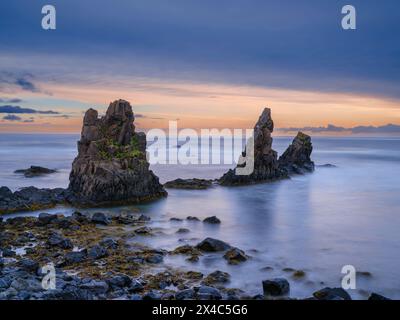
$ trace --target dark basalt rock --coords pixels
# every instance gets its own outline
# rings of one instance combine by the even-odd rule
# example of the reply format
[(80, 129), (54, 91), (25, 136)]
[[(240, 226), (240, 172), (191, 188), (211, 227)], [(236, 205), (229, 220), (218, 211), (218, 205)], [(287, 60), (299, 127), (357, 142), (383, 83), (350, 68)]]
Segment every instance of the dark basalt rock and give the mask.
[(307, 172), (312, 172), (314, 169), (314, 164), (310, 158), (312, 150), (311, 137), (300, 132), (289, 147), (278, 160), (277, 152), (272, 149), (272, 144), (273, 140), (271, 136), (274, 128), (274, 124), (271, 115), (271, 109), (265, 108), (254, 128), (254, 135), (253, 139), (254, 147), (254, 170), (246, 175), (242, 172), (242, 175), (238, 174), (238, 169), (242, 169), (245, 167), (251, 167), (250, 163), (246, 163), (246, 156), (252, 155), (247, 148), (251, 148), (251, 140), (249, 140), (246, 150), (242, 154), (242, 158), (239, 162), (235, 170), (230, 170), (219, 179), (219, 184), (227, 186), (251, 184), (263, 182), (269, 182), (281, 179), (287, 178), (292, 174), (299, 174)]
[(59, 188), (55, 189), (40, 189), (33, 187), (23, 188), (13, 193), (9, 188), (5, 187), (0, 187), (0, 214), (13, 212), (18, 211), (24, 211), (35, 210), (53, 207), (57, 204), (65, 201), (66, 196), (68, 192), (64, 189)]
[(211, 216), (213, 217), (208, 217), (203, 220), (204, 223), (215, 224), (221, 224), (221, 220), (215, 216)]
[(78, 146), (78, 155), (73, 162), (69, 188), (72, 194), (69, 200), (73, 203), (95, 206), (107, 204), (132, 203), (158, 198), (167, 194), (160, 183), (158, 177), (150, 170), (146, 157), (146, 138), (144, 133), (135, 133), (134, 116), (131, 105), (127, 101), (117, 100), (110, 104), (104, 117), (98, 118), (97, 110), (89, 109), (85, 114), (81, 136)]
[[(286, 175), (279, 169), (277, 157), (277, 152), (272, 149), (272, 144), (273, 140), (271, 136), (274, 128), (274, 124), (271, 115), (271, 111), (269, 108), (265, 108), (254, 128), (254, 171), (248, 175), (237, 175), (237, 169), (246, 166), (246, 163), (239, 164), (235, 170), (230, 170), (220, 178), (219, 183), (222, 185), (235, 185), (250, 184), (260, 182), (277, 180), (284, 177)], [(246, 151), (244, 151), (242, 156), (246, 157)]]
[(327, 287), (325, 288), (313, 293), (313, 295), (316, 299), (321, 300), (352, 300), (350, 295), (342, 288), (331, 288)]
[(196, 249), (197, 248), (202, 251), (209, 252), (215, 252), (224, 251), (230, 249), (231, 247), (230, 245), (223, 241), (211, 238), (207, 238), (203, 240), (203, 241), (196, 245)]
[(287, 149), (281, 156), (278, 161), (280, 169), (285, 172), (289, 175), (294, 174), (301, 174), (314, 171), (315, 166), (313, 161), (311, 161), (311, 155), (313, 148), (311, 141), (311, 137), (301, 132), (300, 131), (294, 139), (292, 143)]
[(264, 295), (271, 296), (282, 296), (288, 294), (290, 290), (290, 286), (288, 281), (286, 279), (282, 278), (275, 278), (277, 279), (264, 280), (262, 283), (263, 287)]
[(208, 189), (208, 188), (212, 187), (213, 180), (197, 179), (198, 178), (188, 179), (180, 179), (180, 178), (175, 180), (167, 182), (164, 185), (165, 188), (176, 189), (200, 190)]
[(242, 262), (247, 261), (249, 257), (246, 255), (244, 251), (237, 248), (233, 248), (229, 250), (224, 254), (224, 258), (228, 261), (229, 264), (238, 264)]
[(392, 300), (388, 298), (383, 296), (376, 293), (371, 293), (371, 294), (368, 299), (368, 300), (373, 301), (379, 301)]
[(30, 168), (26, 169), (22, 169), (14, 171), (14, 173), (21, 174), (23, 174), (25, 177), (30, 178), (45, 175), (53, 173), (55, 173), (58, 171), (50, 169), (38, 166), (31, 166)]

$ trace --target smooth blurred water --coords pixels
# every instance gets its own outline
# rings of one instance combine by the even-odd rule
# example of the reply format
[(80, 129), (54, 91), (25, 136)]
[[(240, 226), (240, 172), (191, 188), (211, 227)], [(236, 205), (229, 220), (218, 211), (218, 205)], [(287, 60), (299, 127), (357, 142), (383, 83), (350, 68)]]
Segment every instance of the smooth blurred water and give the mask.
[[(395, 298), (400, 298), (400, 185), (398, 181), (400, 170), (400, 139), (378, 138), (313, 138), (314, 151), (313, 158), (316, 164), (332, 163), (338, 168), (317, 168), (314, 173), (274, 183), (242, 187), (215, 187), (209, 190), (199, 191), (169, 190), (168, 198), (138, 207), (152, 218), (151, 227), (160, 228), (161, 234), (155, 237), (143, 237), (143, 241), (160, 248), (172, 249), (185, 243), (194, 244), (208, 236), (223, 240), (248, 252), (253, 258), (239, 266), (230, 266), (217, 254), (205, 255), (197, 264), (188, 264), (183, 257), (168, 257), (164, 264), (189, 270), (197, 270), (208, 273), (218, 269), (229, 272), (233, 278), (230, 287), (239, 287), (252, 294), (262, 293), (261, 280), (284, 275), (291, 282), (292, 296), (301, 297), (310, 296), (312, 292), (325, 286), (340, 286), (343, 265), (354, 265), (357, 270), (372, 272), (372, 277), (357, 277), (357, 290), (349, 292), (356, 298), (363, 298), (370, 290)], [(13, 189), (29, 185), (44, 187), (66, 187), (71, 162), (75, 154), (76, 136), (36, 135), (0, 135), (0, 185), (7, 185)], [(162, 181), (180, 177), (218, 178), (228, 166), (166, 166), (154, 165), (153, 169)], [(43, 178), (27, 179), (14, 174), (13, 170), (28, 167), (31, 163), (61, 170), (56, 174)], [(202, 218), (216, 214), (222, 221), (220, 227), (193, 222), (169, 222), (170, 217), (185, 218), (190, 215)], [(287, 267), (304, 270), (307, 276), (300, 280), (291, 279), (291, 274), (281, 270)], [(290, 142), (290, 138), (274, 138), (274, 149), (281, 153)], [(174, 233), (181, 227), (189, 228), (191, 232), (184, 235)], [(56, 208), (47, 212), (72, 212), (72, 208)], [(261, 271), (266, 266), (272, 267), (273, 271)], [(121, 208), (103, 209), (116, 212)]]

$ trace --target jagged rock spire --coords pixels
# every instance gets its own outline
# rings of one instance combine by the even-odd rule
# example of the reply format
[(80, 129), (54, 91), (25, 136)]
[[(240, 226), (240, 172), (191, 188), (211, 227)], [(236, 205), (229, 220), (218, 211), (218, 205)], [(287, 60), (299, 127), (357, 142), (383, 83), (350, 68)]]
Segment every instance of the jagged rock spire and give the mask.
[(94, 205), (109, 203), (131, 203), (156, 198), (167, 194), (160, 183), (158, 178), (149, 168), (149, 164), (146, 159), (146, 137), (144, 133), (135, 133), (134, 116), (130, 103), (124, 100), (118, 100), (109, 104), (105, 117), (99, 118), (97, 110), (89, 109), (84, 116), (81, 138), (78, 142), (78, 154), (73, 163), (70, 178), (69, 190), (72, 195), (72, 202)]

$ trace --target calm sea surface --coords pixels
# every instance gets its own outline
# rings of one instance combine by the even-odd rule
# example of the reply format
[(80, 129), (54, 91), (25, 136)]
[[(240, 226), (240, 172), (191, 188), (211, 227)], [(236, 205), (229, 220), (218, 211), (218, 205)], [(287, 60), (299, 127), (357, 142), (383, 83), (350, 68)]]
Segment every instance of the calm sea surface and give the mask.
[[(252, 294), (262, 293), (261, 281), (266, 278), (285, 276), (291, 281), (292, 296), (305, 297), (324, 286), (340, 286), (341, 270), (344, 265), (354, 265), (357, 270), (371, 272), (372, 277), (357, 277), (357, 290), (349, 292), (356, 298), (362, 298), (371, 290), (399, 300), (400, 293), (400, 140), (386, 138), (313, 138), (315, 164), (333, 163), (338, 168), (317, 168), (314, 173), (274, 183), (232, 188), (217, 187), (204, 191), (189, 191), (169, 190), (168, 198), (138, 207), (152, 218), (151, 227), (161, 229), (161, 236), (141, 239), (158, 248), (172, 249), (184, 243), (194, 244), (208, 236), (223, 240), (248, 252), (253, 258), (240, 266), (228, 266), (218, 253), (203, 256), (198, 264), (189, 264), (179, 257), (167, 258), (164, 265), (208, 273), (218, 269), (229, 272), (232, 276), (231, 287), (238, 287)], [(0, 183), (14, 190), (31, 185), (50, 188), (67, 186), (71, 163), (76, 154), (76, 135), (32, 135), (0, 134)], [(167, 166), (157, 165), (152, 167), (162, 182), (179, 177), (187, 177), (218, 178), (230, 166)], [(32, 164), (59, 170), (56, 174), (44, 177), (28, 179), (13, 173), (16, 169), (28, 168)], [(202, 218), (216, 214), (222, 221), (221, 226), (210, 226), (193, 222), (169, 222), (170, 217), (184, 218), (190, 215)], [(290, 142), (290, 138), (274, 138), (274, 149), (281, 153)], [(284, 268), (304, 270), (307, 276), (300, 280), (291, 279), (291, 274), (283, 272)], [(46, 212), (71, 213), (73, 208), (59, 207)], [(186, 235), (175, 234), (178, 228), (187, 227), (192, 231)], [(120, 208), (108, 209), (104, 211), (116, 211)], [(268, 271), (262, 269), (266, 267), (273, 267)]]

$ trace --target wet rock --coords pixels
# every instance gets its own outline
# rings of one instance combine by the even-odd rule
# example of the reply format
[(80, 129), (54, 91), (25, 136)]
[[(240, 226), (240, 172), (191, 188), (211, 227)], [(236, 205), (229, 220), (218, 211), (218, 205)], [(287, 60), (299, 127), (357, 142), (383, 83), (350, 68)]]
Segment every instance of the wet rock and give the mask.
[(135, 232), (136, 234), (141, 235), (150, 235), (152, 231), (152, 229), (148, 227), (142, 227), (135, 230)]
[(130, 296), (130, 300), (134, 301), (138, 301), (142, 300), (142, 296), (138, 294), (134, 294)]
[(88, 258), (94, 260), (100, 259), (106, 257), (108, 254), (107, 250), (103, 247), (100, 245), (96, 245), (89, 249), (88, 254)]
[(179, 218), (173, 217), (169, 219), (171, 220), (169, 221), (176, 222), (182, 222), (183, 220)]
[(135, 293), (143, 291), (144, 287), (142, 283), (138, 280), (136, 279), (131, 282), (131, 283), (128, 290), (131, 293)]
[(39, 263), (30, 259), (26, 258), (23, 258), (25, 259), (21, 259), (18, 263), (18, 266), (23, 270), (34, 273), (36, 273), (39, 268)]
[(276, 279), (265, 280), (262, 282), (263, 286), (264, 295), (269, 296), (282, 296), (288, 294), (290, 290), (290, 286), (288, 281), (286, 279), (282, 278), (274, 278)]
[(279, 159), (279, 168), (284, 171), (289, 175), (294, 174), (301, 174), (314, 171), (314, 163), (311, 159), (311, 154), (313, 149), (311, 141), (311, 137), (301, 132), (300, 131), (294, 139), (292, 143)]
[(96, 206), (107, 204), (128, 204), (157, 198), (168, 195), (159, 181), (159, 180), (149, 168), (149, 164), (146, 159), (146, 139), (145, 134), (135, 132), (134, 117), (131, 106), (128, 101), (118, 100), (110, 104), (104, 117), (98, 119), (98, 112), (92, 109), (88, 110), (84, 117), (81, 139), (78, 143), (78, 154), (72, 165), (69, 188), (71, 194), (70, 201), (74, 203)]
[(317, 165), (316, 166), (316, 167), (321, 168), (337, 168), (337, 166), (332, 164), (327, 163), (329, 164)]
[(202, 286), (198, 289), (197, 294), (198, 299), (203, 300), (221, 300), (222, 298), (222, 296), (219, 290), (215, 288), (208, 286)]
[(16, 256), (16, 252), (8, 248), (3, 248), (2, 251), (2, 256), (5, 257), (9, 258), (10, 257), (14, 257)]
[(228, 261), (229, 264), (238, 264), (240, 263), (248, 260), (248, 256), (245, 253), (245, 252), (237, 248), (233, 248), (229, 250), (224, 254), (224, 258)]
[(196, 245), (196, 249), (197, 248), (202, 251), (209, 252), (215, 252), (224, 251), (230, 249), (231, 247), (230, 245), (220, 240), (215, 239), (211, 238), (207, 238), (203, 240), (203, 241)]
[(42, 287), (41, 282), (37, 280), (34, 278), (30, 278), (26, 279), (17, 277), (13, 280), (10, 286), (12, 288), (13, 288), (19, 292), (23, 291), (34, 292), (43, 291)]
[(65, 265), (68, 265), (80, 263), (86, 260), (88, 256), (87, 250), (85, 249), (84, 249), (80, 251), (75, 251), (67, 253), (64, 257), (65, 261)]
[(101, 246), (107, 249), (109, 249), (114, 250), (118, 248), (118, 242), (111, 238), (105, 238), (98, 244)]
[(371, 293), (371, 294), (368, 299), (368, 300), (373, 301), (377, 301), (392, 300), (388, 298), (383, 296), (376, 293)]
[(154, 253), (152, 254), (150, 254), (145, 257), (145, 261), (148, 263), (153, 264), (158, 264), (162, 262), (163, 262), (163, 256), (162, 254)]
[(193, 221), (196, 222), (200, 221), (200, 219), (196, 217), (192, 216), (188, 216), (186, 219), (189, 221)]
[(204, 279), (203, 284), (207, 285), (214, 284), (222, 284), (226, 283), (230, 281), (230, 276), (227, 272), (223, 272), (223, 271), (218, 270), (211, 273)]
[(144, 300), (161, 300), (162, 294), (161, 292), (155, 290), (151, 290), (143, 295), (142, 298)]
[(313, 293), (313, 296), (319, 300), (338, 300), (336, 299), (345, 300), (351, 300), (351, 296), (344, 289), (340, 288), (331, 288), (327, 287), (325, 288), (320, 290)]
[(110, 224), (111, 220), (110, 222), (109, 216), (108, 218), (104, 213), (100, 212), (95, 212), (91, 218), (91, 222), (97, 224), (106, 225)]
[(17, 211), (25, 211), (42, 209), (52, 207), (57, 204), (65, 202), (65, 199), (67, 191), (64, 189), (40, 189), (32, 187), (23, 188), (13, 193), (6, 187), (0, 187), (0, 214), (9, 213)]
[(220, 224), (221, 222), (221, 220), (215, 216), (211, 216), (213, 217), (208, 217), (203, 220), (204, 223), (215, 224)]
[(186, 289), (184, 290), (178, 291), (175, 295), (176, 300), (191, 300), (195, 299), (196, 295), (195, 291), (192, 289)]
[(109, 288), (108, 284), (104, 281), (90, 280), (91, 281), (81, 284), (80, 287), (82, 289), (87, 290), (92, 293), (97, 295), (106, 294), (109, 289)]
[(195, 179), (178, 179), (165, 183), (164, 186), (165, 188), (174, 189), (178, 189), (197, 190), (202, 190), (207, 189), (211, 187), (213, 182), (212, 180), (199, 179), (193, 178)]
[(72, 241), (69, 239), (64, 237), (57, 233), (52, 233), (49, 237), (47, 243), (48, 245), (52, 246), (56, 246), (62, 249), (72, 249), (73, 247)]
[(189, 271), (186, 273), (186, 277), (189, 279), (198, 280), (202, 279), (204, 275), (200, 272), (193, 271)]
[[(235, 170), (230, 170), (220, 178), (219, 183), (226, 186), (248, 184), (252, 184), (258, 182), (272, 181), (286, 177), (285, 173), (280, 170), (278, 165), (277, 152), (272, 149), (272, 142), (273, 140), (271, 136), (274, 128), (274, 124), (271, 115), (271, 111), (269, 108), (265, 108), (254, 128), (254, 148), (252, 148), (249, 140), (246, 148), (241, 157)], [(245, 167), (251, 169), (252, 167), (250, 163), (246, 163), (245, 157), (250, 157), (254, 158), (254, 163), (253, 170), (239, 173), (238, 170), (244, 170)]]
[(137, 221), (142, 222), (147, 222), (151, 220), (151, 218), (145, 215), (141, 214), (138, 218)]
[(58, 171), (50, 169), (38, 166), (31, 166), (30, 168), (26, 169), (22, 169), (14, 171), (14, 173), (21, 174), (23, 174), (25, 177), (30, 178), (45, 175), (52, 174), (50, 173), (55, 173)]
[(296, 270), (295, 272), (294, 270), (292, 277), (296, 279), (304, 278), (306, 275), (305, 271), (301, 270)]
[(107, 281), (110, 287), (114, 289), (128, 287), (132, 284), (132, 280), (129, 276), (120, 274), (122, 275), (117, 275), (113, 277)]
[(176, 233), (181, 234), (188, 233), (191, 231), (189, 229), (185, 228), (181, 228), (177, 230)]
[(47, 225), (51, 223), (56, 220), (57, 220), (57, 216), (52, 214), (44, 213), (40, 213), (38, 217), (38, 224), (42, 225), (43, 226)]

